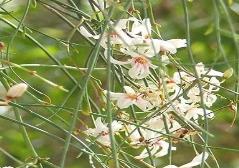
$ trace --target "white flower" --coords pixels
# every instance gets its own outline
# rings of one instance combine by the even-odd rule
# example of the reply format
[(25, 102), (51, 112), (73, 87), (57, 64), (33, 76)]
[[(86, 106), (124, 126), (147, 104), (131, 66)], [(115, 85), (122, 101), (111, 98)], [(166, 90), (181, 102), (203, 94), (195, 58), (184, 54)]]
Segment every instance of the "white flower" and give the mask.
[(162, 168), (191, 168), (195, 166), (198, 166), (199, 165), (207, 159), (209, 154), (206, 152), (204, 158), (203, 157), (203, 153), (202, 153), (198, 155), (190, 162), (184, 165), (181, 166), (169, 165)]
[(152, 64), (151, 63), (149, 59), (143, 56), (139, 56), (141, 55), (137, 56), (136, 56), (131, 59), (131, 63), (132, 67), (128, 72), (129, 76), (134, 79), (141, 79), (147, 77), (150, 73), (150, 68), (154, 69), (158, 67)]
[(27, 89), (28, 86), (24, 83), (21, 83), (14, 85), (12, 87), (11, 86), (7, 92), (6, 97), (7, 101), (8, 100), (14, 99), (20, 97), (24, 94)]
[[(140, 133), (139, 131), (135, 126), (131, 125), (129, 125), (128, 127), (127, 125), (130, 141), (131, 139), (131, 143), (130, 144), (136, 147), (143, 146), (148, 146), (151, 155), (152, 155), (156, 157), (161, 157), (168, 154), (169, 148), (169, 143), (163, 140), (161, 140), (160, 135), (160, 134), (150, 130), (139, 128), (140, 129)], [(147, 149), (145, 148), (141, 153), (140, 155), (134, 157), (137, 159), (143, 159), (149, 157), (149, 154)], [(171, 147), (171, 150), (176, 150), (176, 148), (175, 147)]]
[(155, 47), (156, 46), (160, 48), (160, 51), (168, 52), (172, 54), (175, 54), (177, 52), (177, 48), (187, 47), (185, 46), (187, 46), (186, 41), (185, 39), (177, 39), (165, 40), (167, 41), (163, 40), (157, 40), (159, 39), (153, 41)]
[(181, 125), (176, 121), (170, 118), (169, 116), (165, 115), (166, 123), (164, 122), (163, 117), (162, 115), (158, 116), (152, 118), (148, 121), (144, 124), (146, 124), (148, 128), (159, 131), (163, 133), (166, 133), (165, 126), (165, 124), (167, 124), (169, 131), (170, 132), (174, 132), (174, 131), (179, 129), (180, 127), (181, 129)]
[[(159, 131), (165, 128), (164, 124), (163, 117), (161, 114), (160, 116), (152, 117), (150, 120), (145, 123), (149, 128)], [(169, 126), (169, 122), (167, 119), (167, 123)]]
[[(113, 28), (111, 32), (104, 32), (101, 39), (100, 43), (102, 47), (106, 49), (108, 46), (108, 38), (110, 39), (109, 44), (112, 45), (120, 44), (121, 45), (127, 45), (125, 46), (131, 45), (132, 38), (125, 33), (121, 28), (125, 26), (120, 24), (114, 25), (114, 23), (110, 23)], [(100, 35), (99, 34), (95, 35), (91, 34), (84, 26), (82, 26), (79, 28), (80, 32), (84, 37), (89, 38), (99, 39), (100, 37)]]
[(196, 64), (196, 66), (195, 66), (198, 76), (201, 77), (203, 75), (212, 76), (219, 77), (223, 77), (223, 73), (218, 71), (212, 70), (214, 69), (209, 69), (205, 68), (204, 64), (200, 62), (201, 63)]
[[(154, 69), (158, 67), (154, 65), (153, 65), (148, 57), (146, 56), (142, 54), (142, 55), (138, 53), (128, 50), (120, 50), (124, 53), (131, 56), (132, 58), (127, 60), (126, 62), (115, 60), (112, 56), (110, 61), (115, 64), (122, 65), (127, 64), (131, 64), (132, 67), (129, 69), (128, 73), (131, 78), (136, 79), (142, 79), (146, 77), (150, 74), (150, 68)], [(107, 53), (108, 52), (105, 52), (105, 57)]]
[[(208, 90), (204, 90), (206, 91), (203, 91), (202, 95), (203, 99), (203, 103), (208, 107), (210, 107), (216, 102), (217, 98), (217, 96), (212, 93)], [(201, 97), (199, 88), (198, 87), (194, 87), (192, 88), (188, 91), (187, 95), (190, 99), (192, 102), (193, 103), (199, 103), (201, 101)]]
[(203, 95), (203, 102), (207, 107), (211, 107), (216, 101), (217, 100), (217, 96), (209, 92), (205, 92)]
[(182, 97), (179, 97), (179, 100), (176, 100), (171, 103), (170, 106), (167, 111), (169, 112), (171, 111), (175, 111), (180, 114), (183, 115), (190, 109), (194, 106), (190, 104), (190, 102)]
[(210, 85), (209, 83), (209, 87), (208, 91), (210, 92), (214, 92), (219, 90), (220, 88), (219, 87), (221, 83), (220, 82), (216, 77), (211, 77), (209, 81)]
[[(150, 142), (149, 147), (148, 147), (151, 154), (152, 155), (156, 157), (160, 157), (164, 156), (168, 154), (169, 148), (170, 146), (168, 142), (158, 139), (153, 139), (153, 142)], [(149, 154), (147, 150), (148, 149), (144, 149), (141, 153), (140, 155), (134, 157), (137, 159), (143, 159), (149, 157)], [(176, 147), (172, 147), (171, 145), (171, 150), (176, 150)]]
[[(186, 119), (190, 120), (192, 117), (197, 123), (197, 120), (199, 116), (203, 116), (203, 118), (205, 117), (209, 118), (209, 119), (214, 117), (214, 113), (210, 110), (201, 108), (190, 108), (192, 109), (188, 110), (185, 116)], [(205, 115), (207, 116), (204, 116), (204, 110), (206, 114)]]
[[(102, 123), (101, 119), (99, 116), (95, 121), (95, 128), (90, 128), (84, 132), (87, 133), (85, 134), (95, 137), (98, 142), (106, 146), (110, 146), (110, 144), (109, 129), (107, 125), (107, 124)], [(114, 121), (113, 121), (111, 125), (112, 126), (112, 130), (113, 134), (117, 133), (122, 127), (122, 124), (120, 122)]]
[(173, 80), (174, 80), (176, 84), (183, 84), (190, 85), (196, 78), (189, 74), (185, 72), (175, 72), (173, 76)]
[(136, 39), (140, 39), (140, 41), (141, 43), (143, 39), (146, 39), (150, 37), (151, 35), (151, 31), (152, 27), (150, 21), (150, 19), (148, 18), (143, 19), (142, 21), (137, 19), (138, 18), (132, 17), (131, 17), (127, 19), (120, 19), (124, 21), (125, 25), (131, 22), (132, 22), (132, 24), (131, 28), (127, 30), (127, 33), (134, 37)]
[[(145, 111), (149, 110), (153, 108), (153, 105), (148, 101), (144, 99), (143, 98), (143, 94), (139, 93), (136, 93), (132, 88), (128, 86), (124, 86), (126, 93), (118, 93), (110, 92), (110, 96), (111, 100), (117, 100), (117, 106), (121, 109), (126, 108), (132, 105), (135, 105), (142, 110)], [(104, 93), (107, 93), (107, 91), (104, 91)]]
[(201, 98), (200, 97), (200, 89), (197, 87), (193, 87), (188, 91), (187, 95), (193, 103), (195, 103), (200, 102)]
[(135, 125), (127, 125), (126, 130), (127, 128), (126, 134), (127, 138), (128, 136), (130, 140), (130, 144), (134, 146), (135, 147), (137, 147), (138, 144), (139, 146), (144, 139), (146, 133), (144, 129), (140, 128), (139, 127), (140, 131), (139, 133), (139, 131), (136, 127)]

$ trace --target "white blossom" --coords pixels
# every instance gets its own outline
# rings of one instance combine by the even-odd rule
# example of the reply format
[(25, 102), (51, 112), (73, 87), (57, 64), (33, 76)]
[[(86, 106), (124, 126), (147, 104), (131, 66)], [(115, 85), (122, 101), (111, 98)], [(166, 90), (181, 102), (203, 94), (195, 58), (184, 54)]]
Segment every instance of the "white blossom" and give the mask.
[(6, 98), (10, 100), (13, 99), (20, 97), (26, 92), (28, 86), (24, 83), (21, 83), (14, 85), (10, 87), (8, 91), (7, 90)]
[[(203, 116), (204, 119), (204, 117), (209, 118), (209, 119), (214, 117), (214, 113), (210, 110), (201, 108), (195, 108), (197, 107), (193, 108), (192, 108), (186, 112), (185, 118), (189, 120), (191, 119), (195, 119), (193, 120), (198, 121), (196, 120), (200, 117), (198, 116)], [(205, 112), (205, 116), (204, 114)]]
[(200, 62), (201, 63), (196, 64), (196, 66), (195, 66), (198, 76), (201, 77), (202, 75), (213, 76), (219, 77), (223, 77), (223, 73), (212, 69), (208, 69), (204, 67), (206, 66), (204, 64)]
[[(153, 108), (153, 105), (148, 101), (143, 98), (143, 94), (135, 92), (132, 88), (128, 86), (124, 86), (125, 93), (118, 93), (110, 92), (110, 96), (111, 100), (116, 100), (117, 102), (117, 106), (121, 109), (126, 108), (132, 105), (135, 105), (143, 111), (145, 111), (149, 110)], [(108, 91), (104, 91), (105, 93)]]
[(199, 165), (207, 159), (209, 154), (208, 154), (206, 151), (203, 159), (203, 153), (202, 153), (198, 155), (190, 162), (184, 165), (181, 166), (169, 165), (162, 168), (191, 168)]
[[(110, 146), (110, 144), (109, 129), (107, 125), (108, 124), (104, 124), (101, 119), (99, 116), (95, 121), (95, 128), (90, 128), (84, 132), (87, 133), (85, 134), (95, 137), (97, 141), (103, 145), (108, 146)], [(112, 130), (113, 134), (115, 134), (122, 128), (122, 124), (120, 122), (114, 121), (113, 121), (111, 125), (112, 126)]]

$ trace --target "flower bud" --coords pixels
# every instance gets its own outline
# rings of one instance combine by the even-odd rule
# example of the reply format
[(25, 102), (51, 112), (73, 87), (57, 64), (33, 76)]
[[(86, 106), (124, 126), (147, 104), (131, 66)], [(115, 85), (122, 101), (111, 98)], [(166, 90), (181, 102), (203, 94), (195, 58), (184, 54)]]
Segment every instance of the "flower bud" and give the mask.
[(233, 68), (231, 68), (227, 69), (223, 74), (223, 77), (226, 79), (230, 78), (233, 74)]
[(0, 41), (0, 51), (1, 51), (5, 48), (5, 44), (4, 43)]
[(24, 83), (21, 83), (14, 85), (11, 87), (9, 89), (6, 95), (6, 99), (9, 100), (11, 100), (22, 96), (27, 89), (28, 86)]

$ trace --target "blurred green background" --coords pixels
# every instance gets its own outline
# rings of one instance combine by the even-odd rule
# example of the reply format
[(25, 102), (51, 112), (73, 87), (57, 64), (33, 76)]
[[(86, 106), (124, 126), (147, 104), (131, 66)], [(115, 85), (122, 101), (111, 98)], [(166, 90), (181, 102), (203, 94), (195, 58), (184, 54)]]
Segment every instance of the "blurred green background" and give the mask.
[[(51, 0), (37, 1), (36, 7), (32, 4), (24, 22), (24, 32), (28, 34), (39, 42), (52, 56), (63, 64), (80, 68), (85, 66), (87, 58), (93, 47), (76, 32), (71, 40), (70, 50), (68, 53), (67, 41), (73, 28), (55, 14), (43, 6), (43, 4), (49, 4), (63, 11), (63, 15), (76, 25), (79, 21), (77, 14), (57, 5)], [(215, 9), (211, 0), (206, 1), (194, 0), (187, 3), (189, 11), (191, 30), (191, 45), (196, 62), (202, 62), (209, 67), (212, 67), (217, 70), (224, 71), (230, 67), (234, 67), (239, 61), (236, 57), (236, 50), (229, 24), (223, 9), (217, 1), (219, 7), (221, 40), (227, 61), (218, 50), (216, 32), (215, 26), (216, 22)], [(208, 141), (211, 146), (221, 147), (217, 149), (212, 149), (219, 163), (222, 168), (239, 168), (239, 117), (231, 128), (230, 126), (233, 120), (234, 113), (227, 107), (215, 111), (216, 115), (214, 120), (210, 121), (210, 131), (216, 136)], [(160, 33), (164, 39), (179, 38), (186, 38), (186, 29), (182, 1), (162, 0), (151, 0), (151, 1), (156, 22), (160, 25)], [(31, 155), (20, 132), (17, 124), (0, 118), (0, 166), (8, 165), (17, 166), (18, 164), (4, 153), (5, 150), (18, 159), (22, 161), (30, 162)], [(39, 99), (49, 102), (49, 97), (52, 105), (61, 106), (68, 93), (50, 85), (27, 72), (18, 68), (13, 68), (14, 71), (1, 69), (1, 78), (4, 78), (3, 73), (7, 73), (8, 77), (18, 82), (22, 80), (26, 81), (32, 87), (28, 90)], [(43, 52), (41, 48), (28, 39), (24, 33), (18, 33), (10, 48), (9, 55), (10, 61), (17, 64), (40, 64), (55, 65), (55, 63)], [(64, 128), (68, 128), (64, 121), (69, 122), (77, 102), (77, 93), (74, 93), (66, 104), (67, 109), (61, 109), (54, 107), (38, 106), (39, 102), (27, 93), (18, 103), (31, 110), (47, 118), (57, 111), (59, 115), (55, 115), (49, 119)], [(29, 134), (33, 144), (39, 154), (43, 158), (50, 158), (50, 162), (55, 163), (59, 163), (61, 156), (63, 147), (63, 143), (32, 129), (26, 128)], [(44, 67), (26, 67), (30, 70), (35, 71), (44, 78), (49, 80), (70, 90), (74, 87), (74, 83), (64, 74), (60, 68)], [(14, 0), (0, 7), (6, 9), (9, 13), (1, 9), (0, 17), (5, 19), (17, 26), (18, 22), (15, 19), (20, 20), (23, 15), (27, 1), (25, 0)], [(64, 138), (63, 132), (42, 121), (38, 118), (20, 109), (24, 122), (39, 127), (60, 137)], [(189, 162), (193, 155), (191, 146), (187, 144), (182, 143), (177, 145), (178, 150), (173, 153), (173, 162), (178, 165)], [(77, 159), (79, 152), (71, 147), (67, 160), (67, 167), (72, 168), (86, 168), (90, 167), (87, 154)], [(236, 38), (239, 39), (239, 1), (227, 0), (223, 0), (232, 18), (232, 21), (237, 33)], [(12, 27), (0, 20), (0, 41), (8, 45), (15, 31)], [(173, 57), (186, 67), (192, 68), (186, 49), (182, 49)], [(227, 105), (234, 97), (234, 95), (222, 89), (219, 93), (225, 97), (221, 98), (214, 107), (216, 109)], [(75, 0), (78, 7), (89, 15), (93, 15), (93, 13), (85, 0)], [(99, 88), (90, 87), (89, 91), (92, 96), (93, 101), (102, 107), (104, 106), (98, 97)], [(93, 76), (102, 81), (103, 88), (105, 88), (106, 71), (102, 70), (95, 70)], [(77, 69), (68, 71), (76, 80), (81, 82), (82, 77), (85, 72)], [(234, 89), (235, 77), (223, 83), (223, 86), (230, 89)], [(139, 0), (135, 4), (135, 8), (138, 9), (143, 17), (144, 9), (143, 5)], [(116, 20), (123, 9), (124, 2), (119, 4), (118, 9), (114, 16)], [(79, 119), (83, 120), (88, 121), (90, 117), (81, 112)], [(159, 164), (163, 164), (167, 163), (167, 156), (159, 159)], [(105, 67), (103, 60), (98, 60), (97, 67)], [(10, 110), (5, 116), (14, 117), (13, 113)], [(6, 54), (4, 49), (1, 54), (2, 58), (5, 59)], [(82, 126), (80, 120), (76, 127), (80, 129)], [(227, 149), (221, 149), (226, 148), (235, 149), (235, 151)], [(67, 3), (67, 1), (62, 0), (61, 3)], [(68, 17), (65, 13), (72, 15)]]

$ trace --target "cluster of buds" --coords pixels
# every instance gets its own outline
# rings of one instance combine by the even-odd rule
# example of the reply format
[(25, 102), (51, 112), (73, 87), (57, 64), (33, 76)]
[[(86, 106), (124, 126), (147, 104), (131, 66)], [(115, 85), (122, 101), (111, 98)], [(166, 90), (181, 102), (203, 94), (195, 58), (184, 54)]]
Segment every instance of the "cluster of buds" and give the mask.
[[(124, 141), (127, 140), (130, 145), (134, 148), (144, 149), (134, 158), (142, 160), (150, 156), (157, 158), (167, 155), (171, 151), (175, 151), (177, 147), (170, 145), (168, 135), (177, 139), (189, 138), (191, 132), (197, 132), (195, 127), (190, 132), (181, 121), (177, 119), (180, 118), (186, 122), (193, 123), (200, 128), (200, 121), (213, 118), (214, 114), (211, 108), (218, 98), (217, 93), (221, 85), (228, 76), (228, 72), (223, 73), (212, 69), (206, 68), (203, 63), (196, 64), (194, 68), (196, 72), (193, 72), (180, 67), (171, 76), (165, 69), (168, 64), (172, 64), (170, 57), (177, 53), (177, 49), (187, 47), (186, 39), (176, 39), (164, 40), (156, 38), (152, 38), (152, 28), (149, 17), (141, 20), (134, 17), (130, 17), (126, 19), (121, 19), (116, 22), (111, 21), (109, 24), (109, 31), (98, 34), (92, 31), (88, 31), (84, 26), (79, 27), (81, 34), (87, 38), (101, 39), (100, 44), (104, 50), (105, 58), (113, 64), (124, 67), (127, 72), (125, 77), (131, 81), (127, 83), (127, 86), (123, 86), (123, 92), (109, 92), (110, 100), (115, 104), (119, 111), (129, 109), (129, 107), (134, 107), (142, 113), (146, 115), (142, 118), (129, 117), (126, 122), (114, 120), (111, 124), (113, 136), (119, 134), (125, 136)], [(88, 128), (85, 133), (104, 146), (110, 147), (111, 144), (108, 125), (102, 122), (102, 118), (98, 117), (95, 121), (95, 128)], [(208, 157), (208, 153), (204, 151), (204, 154), (197, 155), (192, 161), (179, 167), (182, 168), (187, 168), (199, 165)], [(169, 165), (163, 168), (176, 168), (177, 166), (173, 165)], [(157, 66), (157, 61), (164, 67)], [(109, 51), (113, 51), (110, 55), (109, 59)], [(105, 96), (108, 91), (103, 92)], [(175, 140), (175, 144), (179, 142)], [(190, 125), (191, 129), (194, 126)]]

